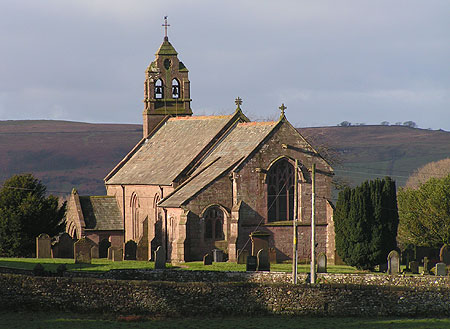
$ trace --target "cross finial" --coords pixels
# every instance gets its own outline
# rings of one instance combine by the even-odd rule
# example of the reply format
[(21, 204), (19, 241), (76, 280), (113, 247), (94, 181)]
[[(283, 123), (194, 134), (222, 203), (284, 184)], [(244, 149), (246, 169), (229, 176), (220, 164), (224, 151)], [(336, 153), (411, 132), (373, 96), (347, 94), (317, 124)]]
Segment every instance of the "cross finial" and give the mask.
[(287, 108), (284, 104), (283, 102), (282, 104), (279, 108), (281, 111), (281, 116), (284, 116), (285, 115), (285, 111)]
[(167, 22), (167, 20), (168, 16), (164, 16), (164, 24), (161, 25), (164, 26), (165, 30), (165, 35), (164, 40), (167, 41), (168, 41), (168, 35), (167, 30), (169, 29), (166, 29), (170, 26)]
[(237, 105), (237, 109), (240, 109), (240, 105), (242, 105), (242, 99), (239, 97), (238, 96), (235, 100), (235, 104)]

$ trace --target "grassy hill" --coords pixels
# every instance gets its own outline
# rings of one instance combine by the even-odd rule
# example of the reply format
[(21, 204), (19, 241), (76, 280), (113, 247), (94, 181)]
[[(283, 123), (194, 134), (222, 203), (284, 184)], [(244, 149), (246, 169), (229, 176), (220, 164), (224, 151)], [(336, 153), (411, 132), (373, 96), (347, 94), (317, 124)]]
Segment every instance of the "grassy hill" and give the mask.
[[(68, 194), (74, 186), (82, 194), (105, 194), (103, 178), (131, 149), (142, 137), (142, 126), (130, 124), (94, 124), (75, 122), (45, 120), (31, 121), (0, 121), (0, 182), (17, 173), (30, 172), (42, 180), (53, 193), (61, 195)], [(320, 149), (325, 145), (339, 158), (340, 164), (334, 166), (338, 177), (346, 178), (355, 184), (366, 179), (390, 175), (402, 186), (412, 171), (428, 162), (450, 157), (450, 132), (434, 131), (397, 126), (352, 126), (350, 127), (324, 127), (299, 129), (302, 135), (311, 140), (313, 145)]]

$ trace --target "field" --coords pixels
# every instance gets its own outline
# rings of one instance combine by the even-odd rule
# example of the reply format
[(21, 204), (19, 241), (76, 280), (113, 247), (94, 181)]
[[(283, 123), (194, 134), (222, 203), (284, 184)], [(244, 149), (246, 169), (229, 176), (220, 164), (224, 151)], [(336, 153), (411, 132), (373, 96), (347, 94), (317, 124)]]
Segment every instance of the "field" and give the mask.
[(117, 329), (128, 328), (193, 328), (204, 329), (249, 328), (305, 328), (312, 329), (319, 328), (348, 329), (354, 328), (413, 329), (450, 328), (450, 319), (444, 318), (411, 319), (401, 318), (321, 318), (299, 317), (269, 317), (265, 316), (245, 317), (205, 318), (147, 318), (134, 316), (110, 317), (94, 315), (78, 315), (67, 313), (52, 313), (0, 312), (0, 329), (39, 329), (43, 328), (60, 329), (87, 329), (94, 328), (98, 329), (105, 328)]
[[(0, 267), (5, 267), (32, 270), (37, 263), (43, 264), (45, 270), (55, 272), (58, 266), (64, 264), (68, 270), (85, 271), (98, 271), (102, 272), (114, 269), (154, 269), (154, 262), (138, 261), (131, 261), (115, 262), (105, 259), (93, 259), (91, 264), (75, 264), (73, 259), (48, 259), (26, 258), (0, 258)], [(220, 263), (213, 263), (213, 265), (206, 266), (201, 262), (189, 262), (185, 263), (172, 265), (167, 264), (168, 268), (183, 270), (196, 270), (219, 271), (246, 271), (246, 265), (226, 262)], [(356, 269), (349, 266), (341, 265), (339, 266), (328, 266), (328, 273), (358, 273)], [(281, 264), (271, 264), (271, 271), (278, 272), (292, 272), (292, 265), (287, 263)], [(310, 271), (310, 266), (306, 264), (298, 266), (298, 273), (306, 273)]]

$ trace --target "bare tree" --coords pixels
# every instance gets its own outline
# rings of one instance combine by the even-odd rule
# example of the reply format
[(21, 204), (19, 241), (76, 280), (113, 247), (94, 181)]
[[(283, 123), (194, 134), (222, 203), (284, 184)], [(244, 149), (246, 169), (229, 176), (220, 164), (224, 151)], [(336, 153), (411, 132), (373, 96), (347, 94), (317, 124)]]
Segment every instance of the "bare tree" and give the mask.
[(420, 168), (415, 171), (409, 178), (406, 183), (405, 187), (408, 188), (416, 189), (423, 184), (432, 178), (442, 178), (448, 176), (450, 173), (450, 158), (445, 159), (434, 162), (431, 162)]

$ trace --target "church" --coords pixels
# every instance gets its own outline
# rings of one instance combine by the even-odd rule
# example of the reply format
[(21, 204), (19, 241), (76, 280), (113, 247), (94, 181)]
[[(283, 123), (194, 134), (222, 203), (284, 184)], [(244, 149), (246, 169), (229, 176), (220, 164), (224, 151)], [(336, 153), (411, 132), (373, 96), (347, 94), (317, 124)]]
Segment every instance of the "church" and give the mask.
[(317, 253), (325, 253), (330, 264), (334, 263), (335, 255), (333, 208), (331, 201), (331, 184), (333, 169), (295, 128), (287, 121), (284, 104), (278, 109), (280, 115), (278, 121), (252, 122), (243, 114), (241, 98), (237, 98), (230, 115), (210, 116), (194, 116), (191, 107), (189, 72), (186, 66), (179, 60), (177, 51), (168, 40), (167, 31), (163, 41), (145, 72), (143, 124), (143, 137), (104, 179), (108, 196), (79, 196), (74, 190), (68, 205), (67, 232), (77, 239), (91, 233), (90, 238), (96, 243), (106, 240), (116, 245), (130, 240), (147, 244), (149, 258), (159, 245), (165, 249), (167, 261), (178, 262), (200, 260), (214, 249), (221, 249), (230, 261), (236, 261), (240, 250), (251, 250), (250, 234), (258, 233), (266, 237), (279, 262), (293, 259), (293, 218), (298, 217), (298, 253), (300, 262), (310, 260), (312, 193), (312, 168), (315, 163), (315, 213)]

